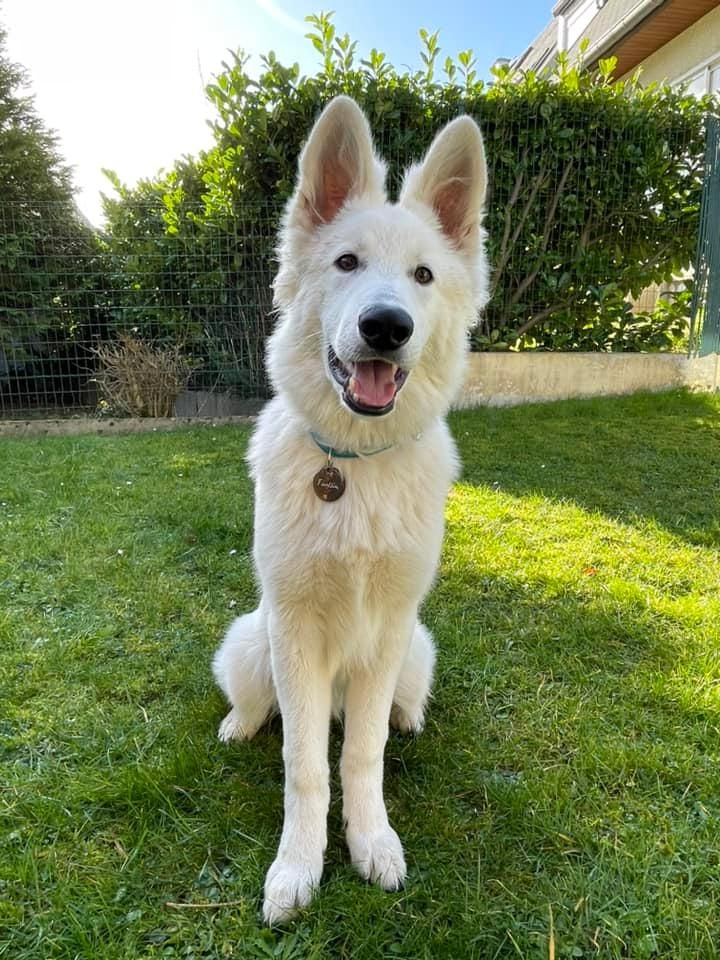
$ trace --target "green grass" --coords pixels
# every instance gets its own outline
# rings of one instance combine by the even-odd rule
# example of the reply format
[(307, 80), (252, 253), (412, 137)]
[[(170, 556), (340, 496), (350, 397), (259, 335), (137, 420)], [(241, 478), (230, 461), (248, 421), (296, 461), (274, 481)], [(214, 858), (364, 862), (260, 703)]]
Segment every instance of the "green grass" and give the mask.
[[(355, 877), (343, 842), (338, 781), (339, 731), (332, 739), (333, 787), (326, 872), (317, 900), (287, 932), (262, 930), (259, 920), (260, 892), (278, 838), (282, 807), (281, 726), (275, 721), (249, 744), (223, 747), (214, 738), (225, 705), (210, 680), (209, 659), (226, 623), (256, 599), (251, 570), (251, 490), (243, 464), (248, 432), (231, 428), (124, 437), (3, 441), (0, 458), (0, 956), (9, 960), (144, 958), (548, 958), (716, 958), (720, 929), (720, 401), (675, 394), (456, 414), (451, 421), (465, 460), (465, 474), (451, 495), (441, 577), (424, 611), (440, 649), (435, 696), (425, 733), (415, 740), (392, 735), (386, 751), (386, 793), (390, 817), (405, 843), (410, 876), (403, 892), (388, 895)], [(166, 902), (238, 901), (220, 909), (174, 910)]]

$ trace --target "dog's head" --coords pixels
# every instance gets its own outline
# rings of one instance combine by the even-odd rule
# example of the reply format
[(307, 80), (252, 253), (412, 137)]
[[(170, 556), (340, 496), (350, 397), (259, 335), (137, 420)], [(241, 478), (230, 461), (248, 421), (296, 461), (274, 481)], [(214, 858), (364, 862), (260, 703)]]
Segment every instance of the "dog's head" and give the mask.
[(486, 299), (487, 273), (481, 217), (486, 185), (486, 170), (482, 137), (476, 124), (466, 115), (453, 121), (436, 137), (423, 162), (407, 171), (398, 203), (388, 204), (384, 190), (385, 166), (375, 155), (368, 122), (353, 99), (338, 96), (327, 106), (316, 123), (300, 157), (297, 186), (286, 210), (279, 248), (280, 268), (273, 288), (282, 319), (270, 342), (269, 369), (275, 386), (309, 423), (330, 439), (397, 439), (420, 431), (433, 418), (444, 413), (461, 383), (468, 330)]

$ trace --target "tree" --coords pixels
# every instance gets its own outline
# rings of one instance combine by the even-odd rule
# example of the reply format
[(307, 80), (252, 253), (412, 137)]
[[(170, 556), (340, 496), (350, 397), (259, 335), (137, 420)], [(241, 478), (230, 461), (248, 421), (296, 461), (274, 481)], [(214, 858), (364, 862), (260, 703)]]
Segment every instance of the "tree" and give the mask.
[(23, 92), (27, 79), (23, 69), (9, 60), (6, 51), (6, 32), (0, 25), (0, 396), (25, 402), (37, 401), (45, 392), (61, 390), (75, 400), (87, 378), (78, 373), (78, 359), (89, 352), (79, 345), (97, 335), (102, 322), (101, 267), (96, 237), (74, 206), (71, 174), (60, 153), (55, 134), (48, 129), (36, 113), (33, 98)]
[(0, 23), (0, 196), (4, 205), (9, 203), (36, 204), (51, 202), (72, 203), (72, 185), (69, 171), (60, 154), (55, 134), (48, 130), (36, 113), (33, 98), (22, 92), (28, 78), (22, 68), (8, 59), (6, 51), (6, 32)]

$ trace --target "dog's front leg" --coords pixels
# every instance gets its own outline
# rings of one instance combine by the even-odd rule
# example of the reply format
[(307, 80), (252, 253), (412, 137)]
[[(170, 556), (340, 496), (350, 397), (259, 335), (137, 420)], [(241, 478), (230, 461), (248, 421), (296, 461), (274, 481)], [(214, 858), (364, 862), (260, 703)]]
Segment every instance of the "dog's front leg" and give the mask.
[(383, 763), (390, 711), (399, 671), (407, 650), (415, 618), (415, 610), (407, 621), (397, 622), (385, 634), (380, 662), (354, 670), (349, 680), (345, 696), (345, 734), (341, 762), (343, 805), (347, 841), (353, 863), (361, 875), (388, 890), (399, 889), (405, 877), (406, 869), (402, 846), (396, 833), (389, 824), (383, 796)]
[(281, 923), (291, 918), (298, 909), (308, 904), (321, 877), (327, 833), (327, 815), (329, 803), (328, 735), (331, 704), (331, 678), (322, 643), (311, 622), (277, 623), (271, 633), (273, 675), (283, 723), (283, 754), (285, 771), (284, 824), (277, 856), (266, 877), (263, 916), (268, 924)]

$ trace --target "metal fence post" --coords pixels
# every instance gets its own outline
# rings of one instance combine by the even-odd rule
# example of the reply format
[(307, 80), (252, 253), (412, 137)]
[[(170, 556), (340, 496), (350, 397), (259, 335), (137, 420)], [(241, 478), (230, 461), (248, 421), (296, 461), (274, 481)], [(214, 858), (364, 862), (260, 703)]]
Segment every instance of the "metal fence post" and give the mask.
[(706, 129), (705, 174), (701, 205), (695, 271), (695, 287), (691, 311), (690, 354), (702, 356), (720, 352), (720, 118), (708, 115)]

